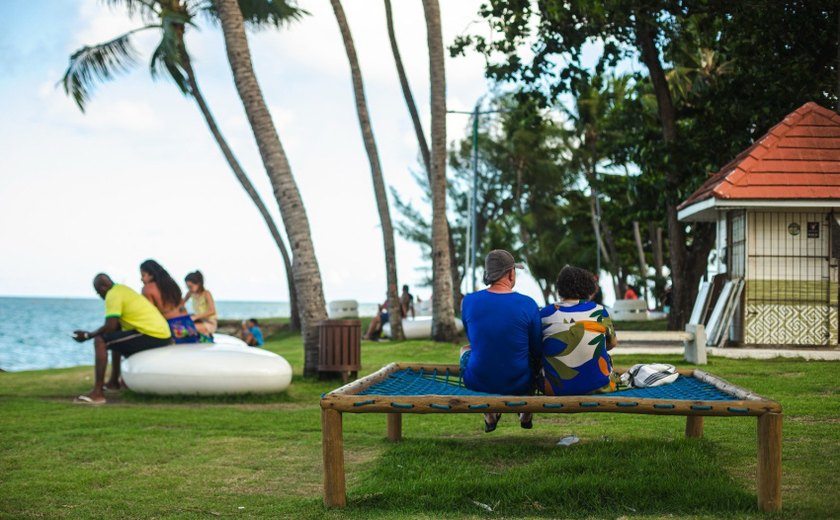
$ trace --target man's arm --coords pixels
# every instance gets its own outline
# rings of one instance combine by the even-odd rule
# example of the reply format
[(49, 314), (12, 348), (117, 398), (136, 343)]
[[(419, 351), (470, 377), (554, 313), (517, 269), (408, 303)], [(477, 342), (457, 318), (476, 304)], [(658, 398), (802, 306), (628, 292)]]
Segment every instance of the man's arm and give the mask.
[(119, 317), (107, 317), (103, 325), (99, 328), (91, 332), (80, 330), (74, 331), (74, 339), (80, 343), (100, 335), (113, 332), (119, 330)]

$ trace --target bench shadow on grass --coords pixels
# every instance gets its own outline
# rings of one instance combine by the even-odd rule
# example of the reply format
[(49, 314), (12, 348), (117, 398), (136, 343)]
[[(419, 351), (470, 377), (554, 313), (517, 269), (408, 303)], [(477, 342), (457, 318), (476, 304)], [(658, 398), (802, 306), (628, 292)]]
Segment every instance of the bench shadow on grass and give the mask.
[(409, 439), (386, 450), (349, 490), (349, 505), (361, 513), (391, 511), (449, 514), (453, 513), (488, 514), (487, 506), (500, 515), (550, 517), (612, 517), (639, 514), (708, 514), (714, 516), (737, 516), (756, 511), (755, 491), (734, 480), (725, 470), (719, 460), (723, 451), (713, 443), (702, 440), (653, 440), (647, 439), (585, 442), (569, 447), (555, 446), (556, 438), (531, 438), (526, 439), (456, 440)]

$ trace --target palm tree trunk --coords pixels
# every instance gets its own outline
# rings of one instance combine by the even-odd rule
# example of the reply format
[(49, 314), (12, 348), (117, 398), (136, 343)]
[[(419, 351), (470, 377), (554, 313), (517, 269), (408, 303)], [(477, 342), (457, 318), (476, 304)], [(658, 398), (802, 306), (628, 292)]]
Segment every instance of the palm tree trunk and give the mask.
[(636, 246), (639, 259), (639, 264), (641, 280), (643, 282), (644, 294), (645, 299), (647, 299), (648, 293), (647, 281), (648, 275), (648, 266), (646, 260), (638, 221), (633, 220), (633, 229), (634, 241)]
[(404, 339), (401, 321), (401, 308), (398, 290), (394, 236), (385, 186), (380, 161), (369, 115), (360, 68), (348, 22), (340, 0), (330, 0), (341, 32), (351, 71), (352, 83), (361, 130), (370, 165), (375, 195), (382, 229), (386, 268), (389, 317), (392, 339)]
[(291, 260), (285, 244), (273, 218), (228, 145), (216, 123), (214, 118), (198, 86), (189, 56), (181, 43), (182, 63), (187, 74), (187, 78), (191, 93), (197, 104), (213, 136), (235, 176), (251, 199), (263, 218), (280, 252), (283, 259), (289, 292), (290, 310), (290, 330), (294, 332), (300, 331), (300, 318), (292, 270)]
[[(393, 22), (393, 14), (390, 0), (384, 0), (386, 13), (386, 21), (389, 39), (397, 70), (401, 87), (409, 112), (418, 142), (421, 155), (430, 185), (432, 181), (431, 172), (431, 156), (413, 96), (402, 61), (397, 42)], [(454, 238), (447, 220), (447, 234), (449, 238), (450, 256), (450, 269), (452, 276), (453, 300), (456, 304), (461, 301), (462, 294), (460, 288), (461, 278), (455, 252)]]
[(301, 320), (304, 333), (304, 376), (312, 376), (317, 373), (318, 357), (318, 322), (327, 318), (326, 309), (320, 272), (311, 237), (310, 227), (304, 206), (287, 158), (267, 107), (253, 69), (242, 16), (237, 0), (217, 0), (216, 3), (224, 35), (227, 53), (237, 89), (259, 148), (260, 153), (274, 190), (292, 250), (294, 280), (301, 311)]
[(389, 39), (396, 66), (401, 87), (419, 144), (421, 156), (426, 169), (427, 175), (431, 175), (431, 158), (429, 149), (416, 106), (402, 61), (397, 42), (393, 22), (392, 8), (390, 0), (384, 0), (386, 13), (386, 20)]
[(439, 4), (437, 0), (423, 0), (423, 4), (427, 29), (427, 39), (429, 51), (431, 94), (431, 145), (432, 237), (433, 286), (433, 311), (432, 334), (435, 341), (453, 341), (457, 335), (454, 318), (454, 309), (450, 263), (449, 233), (447, 228), (446, 205), (447, 180), (446, 175), (446, 93), (444, 52)]

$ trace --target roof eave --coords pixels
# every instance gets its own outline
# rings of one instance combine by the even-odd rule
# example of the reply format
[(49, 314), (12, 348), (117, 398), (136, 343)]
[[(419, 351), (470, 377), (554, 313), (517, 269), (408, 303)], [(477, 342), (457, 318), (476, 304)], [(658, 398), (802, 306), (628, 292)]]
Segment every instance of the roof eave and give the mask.
[(678, 220), (686, 222), (711, 222), (716, 220), (718, 211), (742, 208), (787, 208), (791, 209), (840, 208), (840, 199), (792, 199), (788, 200), (770, 199), (719, 199), (711, 197), (691, 204), (678, 211)]

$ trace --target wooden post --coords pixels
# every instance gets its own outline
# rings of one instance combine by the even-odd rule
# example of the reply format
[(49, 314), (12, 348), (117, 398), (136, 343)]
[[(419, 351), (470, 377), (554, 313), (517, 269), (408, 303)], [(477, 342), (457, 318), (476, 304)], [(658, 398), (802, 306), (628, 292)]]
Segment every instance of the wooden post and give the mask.
[(781, 413), (766, 413), (758, 417), (757, 435), (758, 439), (758, 467), (757, 471), (758, 503), (759, 509), (763, 511), (779, 511), (782, 505), (781, 492), (781, 459), (782, 421), (783, 417)]
[(387, 435), (389, 440), (393, 442), (397, 442), (401, 441), (402, 419), (402, 414), (398, 413), (387, 413)]
[(701, 438), (703, 435), (704, 420), (703, 416), (686, 416), (686, 422), (685, 433), (686, 437), (691, 438)]
[(324, 471), (324, 502), (326, 507), (342, 507), (346, 506), (345, 474), (344, 463), (342, 421), (342, 412), (330, 409), (322, 409), (322, 440)]

